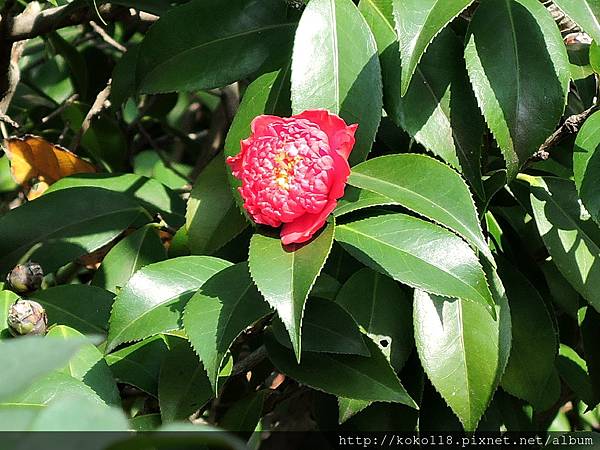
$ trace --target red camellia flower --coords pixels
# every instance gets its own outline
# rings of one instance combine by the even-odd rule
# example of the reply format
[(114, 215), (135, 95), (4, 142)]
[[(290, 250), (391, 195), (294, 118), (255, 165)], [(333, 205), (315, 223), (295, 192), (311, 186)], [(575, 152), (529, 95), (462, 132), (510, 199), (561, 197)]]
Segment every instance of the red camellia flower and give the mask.
[(325, 110), (309, 110), (289, 118), (264, 115), (256, 117), (251, 124), (252, 135), (241, 142), (241, 153), (227, 159), (234, 176), (243, 181), (239, 190), (244, 201), (244, 207), (255, 222), (275, 227), (282, 225), (281, 238), (283, 244), (300, 243), (309, 240), (324, 224), (328, 216), (334, 209), (339, 198), (343, 196), (345, 185), (350, 173), (348, 158), (355, 142), (354, 135), (357, 125), (347, 125), (340, 117)]

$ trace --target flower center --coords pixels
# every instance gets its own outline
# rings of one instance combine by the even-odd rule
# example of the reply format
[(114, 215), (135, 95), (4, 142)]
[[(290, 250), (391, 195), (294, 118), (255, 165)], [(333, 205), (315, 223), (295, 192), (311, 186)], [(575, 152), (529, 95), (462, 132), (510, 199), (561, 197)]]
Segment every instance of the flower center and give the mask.
[(287, 151), (283, 149), (277, 154), (275, 156), (273, 160), (274, 161), (273, 176), (276, 184), (281, 188), (287, 191), (290, 187), (290, 179), (293, 178), (295, 171), (295, 167), (298, 162), (302, 160), (302, 157), (298, 155), (298, 151), (295, 147)]

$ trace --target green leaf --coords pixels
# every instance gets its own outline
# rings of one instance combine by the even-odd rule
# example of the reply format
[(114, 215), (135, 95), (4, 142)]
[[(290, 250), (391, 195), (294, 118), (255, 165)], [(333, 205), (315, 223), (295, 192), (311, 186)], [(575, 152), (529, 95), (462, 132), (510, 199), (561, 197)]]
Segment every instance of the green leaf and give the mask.
[(221, 271), (209, 279), (189, 301), (186, 307), (183, 320), (186, 334), (195, 350), (204, 364), (213, 390), (217, 393), (219, 373), (226, 353), (233, 342), (245, 329), (269, 313), (270, 309), (254, 285), (248, 270), (248, 264), (244, 262), (229, 267)]
[[(65, 431), (80, 431), (84, 432), (113, 431), (126, 432), (130, 429), (126, 416), (120, 408), (99, 405), (93, 400), (85, 395), (65, 393), (60, 397), (50, 402), (45, 408), (41, 409), (35, 418), (27, 428), (27, 431), (52, 431), (56, 432)], [(117, 438), (105, 433), (93, 439), (95, 445), (109, 444)], [(31, 435), (36, 433), (28, 433)]]
[(500, 274), (506, 287), (506, 291), (510, 307), (512, 328), (512, 345), (511, 352), (501, 384), (505, 391), (530, 403), (536, 410), (543, 411), (551, 407), (558, 398), (559, 392), (550, 393), (546, 385), (550, 376), (554, 375), (554, 364), (558, 351), (558, 344), (555, 333), (554, 324), (544, 301), (534, 286), (529, 282), (525, 276), (509, 263), (501, 260), (500, 266)]
[(317, 278), (313, 287), (310, 293), (310, 296), (328, 300), (333, 300), (341, 287), (341, 283), (330, 275), (322, 271)]
[(15, 340), (0, 341), (0, 365), (3, 369), (0, 373), (0, 401), (16, 394), (28, 387), (35, 381), (68, 363), (71, 357), (86, 343), (81, 340), (62, 341), (57, 339), (49, 339), (38, 337), (23, 337)]
[(416, 404), (405, 390), (388, 361), (376, 344), (369, 339), (365, 340), (371, 356), (367, 357), (355, 355), (343, 355), (323, 353), (304, 352), (301, 365), (297, 363), (292, 353), (276, 341), (272, 335), (267, 335), (264, 340), (270, 359), (278, 370), (301, 383), (322, 391), (339, 396), (361, 400), (374, 401), (397, 402), (417, 409)]
[(570, 77), (570, 67), (567, 53), (557, 26), (547, 9), (538, 0), (482, 0), (470, 23), (465, 56), (470, 79), (484, 117), (502, 152), (506, 163), (508, 180), (514, 179), (521, 166), (540, 146), (554, 130), (563, 113)]
[(595, 41), (590, 45), (589, 52), (589, 63), (594, 73), (600, 73), (600, 47)]
[(159, 156), (159, 161), (152, 167), (152, 177), (159, 182), (171, 189), (181, 189), (190, 183), (188, 180), (193, 169), (192, 167), (186, 164), (174, 162), (165, 163)]
[[(248, 138), (251, 133), (251, 123), (254, 118), (264, 114), (268, 115), (289, 116), (291, 112), (290, 87), (291, 63), (280, 70), (263, 74), (251, 83), (247, 88), (227, 135), (224, 146), (224, 155), (229, 156), (234, 156), (241, 152), (241, 140)], [(241, 181), (233, 176), (230, 170), (226, 170), (229, 182), (232, 188), (233, 196), (240, 207), (244, 204), (237, 187), (241, 186)]]
[(389, 198), (369, 190), (357, 188), (348, 184), (345, 189), (344, 197), (338, 200), (336, 208), (332, 214), (336, 217), (358, 210), (368, 208), (374, 206), (397, 205), (397, 202)]
[[(354, 354), (364, 356), (370, 356), (357, 323), (348, 312), (332, 301), (312, 297), (307, 303), (303, 319), (303, 326), (302, 347), (303, 351), (345, 354)], [(292, 348), (289, 337), (281, 320), (276, 320), (272, 326), (273, 335), (279, 342), (287, 347)]]
[[(60, 373), (55, 373), (43, 379), (39, 380), (26, 391), (4, 403), (0, 403), (0, 430), (13, 432), (18, 431), (127, 431), (127, 421), (122, 411), (116, 408), (112, 408), (103, 403), (88, 386), (70, 376)], [(11, 436), (5, 436), (2, 444), (13, 445), (9, 448), (35, 448), (40, 446), (40, 442), (48, 443), (48, 435), (45, 439), (41, 439), (34, 433), (20, 433), (17, 439), (11, 439)], [(101, 436), (94, 441), (96, 445), (108, 444), (115, 440), (114, 436), (105, 440)]]
[(461, 239), (452, 233), (438, 226), (404, 214), (388, 214), (339, 225), (336, 230), (336, 239), (354, 256), (365, 264), (378, 271), (410, 286), (443, 296), (458, 297), (488, 306), (494, 304), (483, 270), (472, 249)]
[(46, 273), (53, 272), (63, 265), (83, 255), (96, 250), (110, 242), (135, 221), (147, 213), (136, 202), (121, 194), (98, 188), (74, 188), (67, 190), (50, 193), (10, 211), (0, 218), (0, 234), (2, 238), (0, 245), (0, 274), (5, 274), (21, 261), (33, 260), (41, 264)]
[(414, 344), (412, 328), (412, 307), (410, 299), (395, 281), (368, 268), (363, 268), (351, 276), (342, 287), (335, 300), (339, 304), (346, 309), (371, 338), (381, 346), (383, 352), (390, 355), (391, 364), (397, 371), (401, 370), (412, 350)]
[(595, 221), (600, 225), (600, 185), (597, 181), (600, 176), (600, 110), (587, 119), (577, 135), (573, 156), (574, 180), (581, 200)]
[(45, 309), (48, 315), (49, 324), (59, 324), (71, 327), (84, 334), (96, 334), (105, 335), (108, 329), (108, 323), (110, 312), (114, 299), (114, 294), (98, 287), (79, 284), (58, 286), (34, 292), (29, 296), (39, 302)]
[[(121, 406), (121, 400), (118, 389), (109, 367), (105, 360), (103, 355), (89, 340), (69, 361), (67, 366), (62, 369), (61, 372), (71, 376), (89, 386), (105, 403), (117, 406)], [(85, 342), (86, 340), (82, 334), (72, 328), (61, 325), (51, 328), (46, 337), (66, 341), (79, 338)]]
[(233, 404), (227, 411), (219, 424), (221, 428), (232, 431), (241, 431), (250, 432), (254, 431), (261, 418), (265, 398), (269, 392), (265, 390), (261, 390), (253, 393)]
[(498, 320), (494, 320), (481, 305), (459, 299), (448, 299), (437, 297), (416, 289), (414, 300), (414, 324), (416, 345), (423, 368), (434, 386), (461, 421), (466, 431), (474, 431), (481, 417), (489, 404), (501, 378), (509, 356), (511, 335), (510, 311), (499, 280), (495, 274), (492, 279), (498, 302), (496, 307)]
[[(66, 394), (82, 396), (93, 402), (97, 406), (107, 406), (89, 386), (67, 374), (60, 372), (55, 372), (47, 375), (41, 379), (37, 379), (34, 383), (29, 385), (26, 389), (11, 397), (2, 399), (0, 406), (32, 406), (45, 407), (55, 398)], [(56, 346), (56, 339), (51, 340)]]
[(84, 57), (77, 49), (77, 48), (63, 38), (56, 32), (52, 32), (47, 35), (48, 41), (54, 53), (63, 57), (69, 69), (69, 73), (76, 92), (80, 98), (86, 99), (88, 90), (88, 81), (89, 77)]
[[(161, 157), (156, 150), (145, 150), (135, 155), (133, 162), (134, 173), (143, 176), (154, 179), (170, 189), (176, 190), (181, 189), (189, 184), (189, 179), (193, 168), (192, 166), (166, 159), (170, 157)], [(178, 94), (165, 94), (158, 97), (159, 102), (154, 107), (157, 111), (147, 110), (145, 115), (150, 115), (154, 114), (158, 116), (166, 114), (171, 108), (177, 104)], [(161, 101), (167, 105), (161, 108)], [(167, 103), (171, 97), (173, 103)]]
[(560, 272), (552, 260), (551, 259), (543, 262), (540, 266), (549, 289), (554, 303), (563, 311), (576, 320), (580, 297), (571, 285)]
[[(0, 403), (0, 416), (1, 422), (0, 429), (8, 431), (128, 431), (127, 419), (121, 409), (107, 406), (90, 388), (80, 381), (64, 373), (53, 373), (31, 385), (27, 390), (5, 402)], [(40, 441), (30, 433), (26, 436), (21, 433), (18, 448), (34, 448), (38, 446)], [(95, 444), (102, 446), (115, 440), (114, 436), (106, 437), (98, 436), (95, 440)], [(48, 443), (48, 434), (43, 442)]]
[(473, 0), (393, 0), (393, 11), (396, 24), (396, 30), (400, 44), (400, 51), (402, 59), (402, 79), (401, 90), (403, 97), (408, 90), (411, 79), (419, 61), (435, 36), (451, 21), (473, 2)]
[(12, 291), (8, 291), (2, 290), (0, 293), (0, 338), (10, 335), (8, 330), (8, 326), (7, 322), (8, 314), (10, 308), (20, 297)]
[(109, 251), (103, 260), (93, 279), (92, 284), (105, 289), (111, 292), (116, 293), (124, 286), (134, 273), (146, 265), (166, 259), (166, 251), (161, 241), (156, 226), (152, 225), (146, 225), (125, 238)]
[(249, 265), (251, 276), (259, 290), (267, 302), (275, 309), (288, 331), (296, 356), (300, 360), (301, 348), (301, 325), (305, 302), (314, 283), (324, 265), (332, 246), (335, 226), (334, 222), (329, 222), (321, 232), (309, 242), (304, 244), (294, 244), (284, 247), (279, 238), (255, 232), (251, 240), (249, 254)]
[(248, 224), (238, 208), (227, 184), (227, 176), (224, 158), (221, 154), (212, 160), (199, 176), (195, 184), (188, 201), (186, 217), (187, 221), (186, 225), (190, 248), (193, 254), (212, 254), (244, 230)]
[(376, 44), (367, 24), (351, 0), (311, 0), (302, 14), (296, 33), (292, 62), (291, 88), (292, 108), (294, 113), (299, 113), (305, 110), (324, 108), (341, 116), (346, 122), (359, 124), (356, 134), (356, 143), (349, 159), (351, 166), (365, 159), (371, 148), (381, 118), (382, 100), (382, 83)]
[(158, 382), (160, 370), (163, 362), (169, 350), (164, 336), (158, 335), (146, 339), (105, 356), (105, 358), (116, 380), (120, 382), (129, 384), (155, 397), (158, 397)]
[(60, 180), (51, 186), (47, 193), (69, 188), (84, 187), (96, 187), (122, 193), (137, 200), (139, 204), (153, 215), (159, 213), (167, 221), (170, 226), (177, 228), (185, 223), (185, 202), (174, 192), (160, 183), (146, 177), (133, 174), (123, 174), (119, 175), (102, 173), (104, 174), (77, 174)]
[(10, 170), (10, 166), (9, 161), (7, 157), (0, 157), (0, 193), (10, 192), (15, 191), (18, 185), (14, 181), (11, 175)]
[(163, 362), (159, 377), (158, 396), (163, 423), (186, 419), (201, 407), (213, 397), (213, 391), (202, 364), (187, 341), (182, 340), (169, 351)]
[(382, 70), (383, 92), (384, 96), (383, 100), (387, 113), (393, 115), (396, 102), (391, 100), (400, 95), (400, 85), (394, 83), (401, 80), (401, 64), (398, 39), (394, 28), (393, 7), (393, 0), (360, 0), (358, 8), (370, 28), (376, 42)]
[(408, 89), (403, 98), (401, 94), (402, 67), (398, 40), (394, 27), (394, 20), (392, 10), (392, 0), (361, 0), (359, 8), (372, 31), (377, 43), (382, 69), (384, 104), (386, 111), (396, 124), (405, 130), (428, 150), (439, 156), (454, 167), (461, 170), (479, 195), (483, 198), (483, 187), (481, 183), (480, 152), (483, 125), (474, 96), (470, 87), (462, 59), (462, 46), (451, 30), (445, 29), (435, 40), (416, 70)]
[(483, 138), (484, 122), (478, 109), (476, 99), (470, 86), (463, 60), (463, 45), (451, 29), (445, 29), (435, 39), (417, 67), (415, 75), (404, 97), (398, 100), (399, 115), (395, 118), (396, 122), (428, 150), (437, 155), (462, 173), (472, 186), (479, 197), (484, 198), (484, 190), (481, 178), (481, 150)]
[(561, 343), (557, 360), (556, 365), (561, 377), (569, 387), (577, 396), (581, 400), (591, 409), (595, 408), (599, 401), (595, 396), (593, 387), (589, 375), (586, 361), (582, 357), (578, 355), (576, 351), (567, 345)]
[(186, 227), (182, 227), (176, 232), (171, 241), (170, 245), (168, 249), (168, 257), (173, 258), (183, 256), (190, 256), (191, 252), (189, 248), (189, 245)]
[(340, 425), (369, 406), (373, 402), (369, 401), (351, 399), (340, 397), (338, 397), (338, 421)]
[(254, 72), (274, 53), (286, 53), (296, 25), (287, 21), (285, 3), (279, 0), (234, 0), (224, 3), (220, 0), (196, 0), (171, 9), (149, 30), (141, 44), (137, 67), (137, 82), (140, 92), (153, 93), (207, 89), (224, 86), (246, 77)]
[(111, 103), (116, 107), (120, 107), (125, 102), (127, 98), (134, 95), (136, 91), (135, 78), (135, 73), (140, 46), (136, 45), (128, 48), (126, 53), (117, 61), (112, 73), (112, 80), (110, 96)]
[(162, 422), (160, 413), (153, 413), (149, 414), (139, 415), (131, 419), (130, 422), (131, 428), (135, 431), (153, 431), (157, 428), (161, 426)]
[[(102, 111), (94, 116), (89, 127), (83, 134), (81, 140), (81, 145), (92, 158), (96, 162), (108, 172), (123, 171), (127, 168), (128, 140), (116, 118), (110, 111)], [(76, 101), (72, 103), (66, 103), (61, 113), (61, 118), (70, 128), (73, 133), (78, 133), (92, 105)]]
[(571, 77), (574, 82), (578, 82), (575, 87), (579, 98), (583, 104), (585, 101), (579, 87), (583, 85), (585, 79), (593, 75), (594, 71), (591, 65), (591, 61), (593, 53), (592, 46), (579, 43), (575, 45), (568, 45), (567, 49), (571, 70)]
[(428, 156), (412, 154), (400, 154), (381, 157), (369, 160), (353, 168), (349, 181), (351, 185), (372, 191), (391, 199), (399, 204), (456, 232), (470, 243), (492, 262), (493, 258), (482, 233), (476, 209), (468, 187), (459, 174), (444, 164)]
[[(15, 406), (9, 405), (2, 405), (0, 402), (0, 431), (5, 432), (25, 431), (29, 429), (31, 423), (41, 411), (43, 407), (38, 405), (19, 405)], [(11, 434), (11, 437), (3, 439), (3, 444), (8, 446), (12, 439), (20, 444), (21, 442)]]
[(146, 266), (136, 273), (123, 288), (117, 296), (112, 309), (107, 344), (107, 351), (111, 350), (121, 343), (142, 339), (161, 332), (175, 330), (181, 328), (181, 317), (184, 306), (195, 291), (199, 289), (206, 280), (219, 271), (229, 266), (228, 262), (217, 258), (204, 256), (190, 256), (171, 259)]
[(594, 41), (600, 42), (600, 5), (597, 0), (554, 0), (553, 3), (557, 5), (565, 14), (587, 33), (591, 36)]
[(600, 328), (598, 325), (600, 322), (600, 314), (592, 308), (586, 308), (585, 314), (580, 325), (585, 357), (596, 401), (600, 400), (600, 348), (597, 344), (600, 340)]
[(580, 206), (574, 184), (570, 181), (551, 177), (544, 178), (530, 178), (531, 188), (531, 203), (537, 227), (546, 247), (558, 269), (569, 282), (596, 310), (600, 312), (600, 267), (598, 263), (600, 259), (600, 230), (592, 220), (585, 216)]

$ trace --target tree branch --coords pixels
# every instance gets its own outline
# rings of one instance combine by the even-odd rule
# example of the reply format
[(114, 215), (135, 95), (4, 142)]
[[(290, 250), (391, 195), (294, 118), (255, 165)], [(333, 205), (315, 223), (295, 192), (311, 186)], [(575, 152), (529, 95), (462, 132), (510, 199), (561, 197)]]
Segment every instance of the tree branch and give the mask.
[(124, 53), (128, 50), (126, 47), (118, 42), (113, 38), (99, 25), (94, 21), (90, 21), (90, 25), (95, 32), (108, 44), (112, 47), (118, 50), (119, 52)]
[(569, 116), (564, 122), (544, 143), (530, 159), (532, 161), (536, 161), (547, 160), (550, 156), (549, 150), (553, 147), (557, 145), (570, 135), (576, 134), (589, 116), (590, 116), (599, 109), (599, 105), (593, 105), (593, 106), (579, 114)]
[[(2, 11), (2, 19), (0, 23), (0, 115), (4, 121), (16, 125), (6, 114), (20, 78), (20, 72), (18, 62), (21, 56), (25, 46), (25, 42), (19, 42), (15, 43), (7, 38), (13, 30), (14, 24), (14, 19), (11, 14), (15, 2), (7, 1)], [(39, 11), (39, 4), (31, 1), (20, 16), (27, 17), (35, 16)], [(2, 128), (3, 133), (5, 128)]]
[[(14, 17), (10, 32), (6, 34), (5, 39), (12, 42), (33, 38), (65, 27), (87, 23), (97, 18), (95, 11), (87, 7), (75, 9), (70, 5), (67, 5), (44, 10), (35, 15), (20, 14)], [(112, 21), (134, 17), (141, 22), (153, 22), (159, 18), (151, 14), (138, 12), (122, 6), (107, 4), (99, 6), (99, 12), (103, 19), (107, 21)]]
[(71, 144), (71, 149), (74, 153), (79, 145), (84, 134), (89, 128), (94, 117), (102, 112), (102, 110), (108, 106), (108, 99), (110, 95), (112, 79), (109, 79), (106, 86), (98, 95), (84, 119), (80, 128), (74, 138)]

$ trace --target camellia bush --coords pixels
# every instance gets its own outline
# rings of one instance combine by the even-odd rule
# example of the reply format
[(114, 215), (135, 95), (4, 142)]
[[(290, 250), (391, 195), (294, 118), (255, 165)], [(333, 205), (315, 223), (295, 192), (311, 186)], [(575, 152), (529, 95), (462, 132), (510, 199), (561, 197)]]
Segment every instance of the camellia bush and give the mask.
[(0, 13), (0, 115), (4, 154), (0, 161), (0, 337), (0, 428), (4, 430), (222, 430), (189, 439), (236, 448), (294, 448), (279, 431), (371, 432), (598, 431), (600, 423), (600, 116), (597, 111), (600, 64), (600, 5), (597, 0), (143, 0), (3, 1)]

